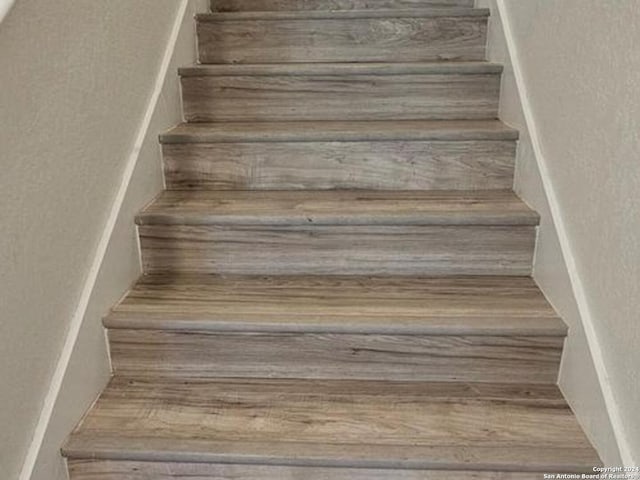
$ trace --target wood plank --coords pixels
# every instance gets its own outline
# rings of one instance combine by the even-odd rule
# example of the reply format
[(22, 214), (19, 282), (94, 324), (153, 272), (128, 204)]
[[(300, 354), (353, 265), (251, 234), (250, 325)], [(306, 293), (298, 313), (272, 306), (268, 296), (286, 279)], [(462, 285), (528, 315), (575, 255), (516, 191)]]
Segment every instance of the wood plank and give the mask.
[(274, 380), (208, 380), (132, 379), (115, 377), (64, 448), (65, 455), (75, 458), (208, 462), (376, 468), (432, 468), (519, 471), (584, 470), (600, 462), (557, 388), (553, 386), (450, 383)]
[(107, 328), (231, 332), (340, 333), (414, 335), (565, 336), (566, 327), (546, 300), (533, 280), (528, 277), (376, 277), (159, 275), (148, 275), (143, 277), (104, 320)]
[(429, 7), (473, 7), (473, 0), (211, 0), (212, 11), (227, 12), (241, 11), (300, 10), (351, 10), (400, 8), (398, 9)]
[(200, 64), (179, 68), (179, 73), (181, 77), (222, 76), (309, 76), (328, 75), (332, 76), (357, 75), (391, 76), (396, 75), (487, 75), (492, 74), (497, 75), (503, 73), (503, 65), (486, 61), (467, 61), (455, 62), (435, 61), (433, 62), (377, 62), (355, 63), (294, 63), (272, 64)]
[(428, 7), (426, 8), (386, 9), (340, 10), (332, 10), (328, 9), (303, 11), (297, 10), (273, 11), (257, 11), (223, 12), (203, 13), (196, 15), (196, 20), (204, 22), (215, 22), (227, 20), (231, 21), (252, 20), (256, 19), (273, 21), (278, 20), (311, 19), (309, 20), (327, 19), (353, 20), (367, 18), (463, 18), (469, 17), (488, 18), (491, 10), (487, 8), (448, 8)]
[(493, 119), (497, 117), (500, 80), (497, 75), (439, 75), (435, 76), (423, 75), (367, 76), (357, 75), (353, 76), (322, 76), (314, 77), (268, 76), (182, 77), (182, 90), (185, 120), (192, 122), (240, 121), (244, 122), (267, 121), (361, 120), (466, 119)]
[(386, 61), (413, 62), (440, 60), (483, 60), (485, 55), (487, 12), (476, 9), (461, 10), (448, 8), (440, 11), (406, 10), (401, 17), (394, 11), (320, 12), (244, 12), (201, 15), (197, 16), (197, 31), (200, 63), (261, 63), (360, 62), (382, 62)]
[(405, 335), (278, 333), (222, 333), (191, 331), (165, 331), (110, 329), (109, 336), (113, 372), (118, 375), (135, 376), (173, 376), (177, 378), (202, 377), (316, 378), (321, 379), (360, 379), (426, 381), (522, 382), (556, 384), (564, 337)]
[(286, 274), (339, 275), (530, 275), (535, 241), (535, 226), (500, 227), (490, 226), (286, 226), (175, 225), (144, 225), (139, 228), (145, 273), (179, 272), (282, 275)]
[(72, 460), (68, 462), (71, 480), (241, 480), (387, 480), (391, 477), (396, 480), (470, 480), (540, 480), (541, 476), (540, 472), (531, 472), (463, 471), (380, 469), (360, 468), (275, 466), (232, 464), (149, 462), (95, 460)]
[(256, 274), (378, 274), (427, 275), (450, 274), (529, 275), (538, 216), (509, 191), (463, 192), (265, 191), (174, 191), (164, 193), (138, 217), (146, 273), (180, 272)]
[(384, 142), (271, 142), (166, 144), (162, 147), (167, 188), (173, 190), (196, 189), (236, 190), (353, 189), (394, 190), (470, 190), (511, 189), (513, 182), (516, 142), (512, 141), (388, 141)]
[(237, 121), (247, 122), (260, 121), (330, 120), (492, 119), (497, 117), (501, 73), (478, 62), (469, 66), (461, 62), (450, 62), (448, 69), (435, 64), (333, 64), (316, 64), (265, 66), (220, 66), (193, 68), (182, 71), (182, 93), (186, 120), (193, 122)]
[(234, 227), (244, 225), (294, 226), (397, 225), (433, 225), (532, 226), (538, 225), (539, 217), (511, 191), (389, 191), (385, 192), (373, 191), (210, 191), (210, 190), (165, 191), (136, 218), (138, 225), (228, 225)]
[[(172, 451), (168, 451), (169, 441), (152, 439), (128, 439), (126, 452), (119, 448), (120, 438), (114, 436), (97, 438), (76, 434), (63, 450), (64, 455), (73, 459), (139, 460), (145, 462), (177, 463), (232, 464), (271, 466), (301, 466), (310, 467), (383, 469), (392, 475), (401, 470), (438, 470), (441, 476), (451, 471), (466, 469), (465, 471), (537, 472), (538, 478), (544, 472), (585, 473), (593, 472), (593, 467), (602, 465), (592, 448), (566, 446), (560, 450), (554, 447), (513, 447), (501, 452), (495, 448), (440, 446), (430, 447), (361, 445), (360, 449), (367, 449), (368, 456), (359, 455), (355, 448), (347, 448), (343, 445), (312, 444), (300, 445), (286, 442), (229, 444), (229, 442), (218, 442), (198, 440), (185, 440), (175, 443)], [(301, 446), (306, 449), (304, 457), (298, 451)]]
[(447, 380), (555, 382), (566, 329), (530, 278), (468, 278), (262, 277), (183, 275), (179, 276), (147, 276), (114, 310), (104, 323), (110, 328), (111, 354), (116, 373), (131, 375), (219, 376), (272, 376), (334, 378), (366, 378)]
[(163, 144), (188, 143), (262, 142), (300, 142), (415, 141), (452, 141), (497, 140), (513, 141), (518, 139), (518, 132), (497, 120), (431, 121), (373, 121), (275, 122), (193, 123), (180, 125), (161, 135), (160, 139)]

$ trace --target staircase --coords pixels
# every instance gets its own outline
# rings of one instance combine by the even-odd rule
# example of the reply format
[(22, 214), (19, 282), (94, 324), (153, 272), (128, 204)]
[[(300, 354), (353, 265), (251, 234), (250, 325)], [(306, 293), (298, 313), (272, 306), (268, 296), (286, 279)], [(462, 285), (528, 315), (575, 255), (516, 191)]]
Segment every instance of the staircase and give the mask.
[(211, 13), (196, 17), (200, 64), (181, 69), (185, 123), (161, 135), (167, 190), (137, 217), (145, 275), (104, 320), (109, 338), (114, 377), (64, 446), (72, 480), (294, 480), (541, 479), (543, 472), (590, 472), (600, 461), (555, 384), (567, 329), (530, 278), (538, 217), (512, 191), (517, 133), (497, 120), (501, 67), (484, 61), (488, 10), (472, 8), (473, 0), (214, 0)]

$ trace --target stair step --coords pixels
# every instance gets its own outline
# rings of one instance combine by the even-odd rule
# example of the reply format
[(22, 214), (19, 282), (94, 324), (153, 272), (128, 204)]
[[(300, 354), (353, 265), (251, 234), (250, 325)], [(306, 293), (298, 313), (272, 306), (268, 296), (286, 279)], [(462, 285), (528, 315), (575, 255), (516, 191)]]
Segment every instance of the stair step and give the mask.
[(204, 123), (182, 124), (161, 135), (160, 140), (163, 144), (253, 142), (306, 142), (405, 141), (437, 141), (508, 140), (513, 141), (518, 139), (518, 131), (497, 120), (440, 121), (414, 120), (412, 121), (319, 121), (297, 122), (264, 122)]
[(467, 480), (540, 480), (542, 475), (538, 472), (454, 471), (449, 469), (445, 472), (437, 470), (410, 469), (400, 470), (362, 468), (312, 467), (255, 465), (197, 463), (149, 462), (94, 460), (72, 460), (68, 462), (72, 480), (78, 480), (151, 479), (194, 480), (268, 480), (300, 479), (309, 480), (388, 480), (392, 478), (396, 480)]
[(314, 191), (192, 191), (167, 191), (137, 217), (142, 248), (143, 264), (147, 273), (178, 272), (248, 274), (440, 275), (447, 274), (530, 275), (537, 218), (511, 191), (441, 192)]
[(181, 70), (182, 93), (185, 119), (190, 122), (243, 121), (375, 120), (448, 119), (493, 119), (497, 117), (501, 67), (480, 62), (451, 62), (444, 65), (436, 64), (296, 64), (274, 65), (224, 65), (193, 67)]
[(183, 275), (145, 275), (104, 320), (106, 328), (165, 330), (191, 330), (220, 332), (343, 333), (396, 334), (401, 335), (464, 335), (565, 336), (566, 328), (530, 277), (408, 277), (310, 276), (230, 276), (187, 274)]
[(540, 217), (509, 191), (488, 191), (466, 192), (449, 191), (425, 192), (392, 191), (386, 192), (337, 190), (333, 191), (168, 191), (163, 193), (137, 217), (138, 225), (296, 225), (327, 225), (331, 226), (350, 225), (431, 225), (536, 226)]
[(451, 190), (512, 189), (517, 132), (496, 121), (378, 121), (374, 122), (292, 122), (185, 124), (162, 135), (166, 184), (169, 189), (265, 190), (328, 189), (419, 190)]
[(401, 8), (399, 9), (433, 7), (473, 7), (474, 0), (211, 0), (212, 11), (216, 12), (255, 11), (262, 11), (283, 10), (287, 11), (298, 10), (356, 10)]
[(467, 8), (407, 9), (304, 11), (241, 12), (201, 14), (196, 16), (200, 63), (255, 63), (364, 62), (418, 62), (436, 60), (483, 60), (485, 55), (486, 31), (488, 10)]
[[(78, 461), (180, 462), (199, 463), (206, 478), (223, 468), (220, 464), (234, 464), (237, 474), (260, 466), (282, 468), (357, 468), (386, 469), (387, 474), (380, 478), (414, 478), (394, 475), (408, 475), (407, 469), (475, 471), (551, 472), (587, 472), (600, 462), (558, 389), (552, 385), (350, 381), (330, 381), (245, 379), (212, 380), (130, 379), (116, 376), (62, 450), (72, 463)], [(267, 478), (277, 478), (266, 469)], [(349, 478), (337, 475), (322, 478)], [(144, 468), (154, 469), (149, 463)]]
[(167, 375), (208, 377), (247, 376), (402, 379), (413, 380), (453, 380), (552, 383), (556, 380), (566, 328), (530, 277), (425, 277), (421, 278), (383, 277), (151, 275), (144, 277), (104, 321), (109, 333), (113, 368), (118, 375)]

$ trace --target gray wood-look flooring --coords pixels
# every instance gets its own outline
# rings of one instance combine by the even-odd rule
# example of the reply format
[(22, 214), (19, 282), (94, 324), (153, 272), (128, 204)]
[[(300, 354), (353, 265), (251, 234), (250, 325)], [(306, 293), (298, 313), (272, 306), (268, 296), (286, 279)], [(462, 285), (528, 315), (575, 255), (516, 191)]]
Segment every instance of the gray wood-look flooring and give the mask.
[(509, 190), (467, 191), (286, 191), (230, 191), (187, 190), (164, 192), (136, 218), (139, 225), (283, 225), (287, 226), (300, 225), (430, 225), (527, 226), (536, 226), (539, 220), (539, 216)]
[(433, 278), (375, 277), (263, 277), (195, 275), (146, 276), (104, 320), (109, 332), (112, 360), (116, 374), (133, 375), (168, 375), (182, 377), (238, 377), (349, 378), (552, 383), (556, 377), (566, 329), (530, 278), (484, 277)]
[(386, 9), (397, 8), (401, 9), (427, 7), (473, 7), (474, 0), (211, 0), (212, 11), (228, 12), (237, 11), (261, 11), (282, 10), (286, 11), (305, 10), (352, 10), (375, 9)]
[(196, 19), (200, 63), (247, 63), (370, 62), (398, 61), (413, 62), (440, 60), (483, 60), (485, 51), (487, 12), (479, 9), (448, 9), (337, 11), (275, 12), (243, 12), (200, 15)]
[(564, 339), (560, 336), (419, 335), (304, 333), (234, 333), (188, 330), (173, 331), (110, 329), (109, 337), (113, 370), (116, 375), (135, 376), (168, 376), (181, 378), (249, 377), (272, 378), (358, 379), (422, 381), (461, 381), (545, 384), (552, 384), (557, 377)]
[(289, 191), (241, 191), (227, 192), (205, 191), (171, 191), (165, 193), (138, 217), (145, 270), (150, 273), (171, 272), (256, 274), (380, 274), (429, 275), (449, 274), (526, 275), (530, 272), (538, 216), (509, 191), (439, 192)]
[(161, 135), (159, 140), (164, 144), (254, 142), (371, 142), (394, 141), (449, 141), (496, 140), (513, 141), (518, 139), (518, 132), (497, 120), (443, 121), (348, 121), (270, 122), (192, 123), (182, 124)]
[(416, 75), (494, 75), (503, 73), (504, 67), (500, 64), (484, 61), (466, 61), (450, 62), (434, 61), (432, 62), (411, 62), (407, 63), (397, 62), (302, 63), (262, 64), (204, 64), (182, 67), (178, 70), (180, 77), (214, 77), (237, 76), (284, 76), (303, 77), (328, 76), (363, 75), (379, 76)]
[(316, 189), (448, 190), (507, 189), (512, 188), (517, 132), (496, 121), (325, 121), (321, 122), (246, 122), (191, 124), (182, 125), (162, 135), (166, 180), (169, 189), (216, 189), (220, 190), (257, 189), (271, 190)]
[(139, 226), (144, 269), (148, 273), (176, 272), (246, 274), (387, 275), (530, 275), (535, 241), (535, 226), (505, 226), (464, 225), (460, 226), (434, 225), (421, 226), (385, 225), (380, 226), (286, 225), (201, 225), (157, 224)]
[(189, 330), (223, 332), (336, 333), (365, 333), (411, 335), (465, 335), (564, 336), (567, 329), (530, 277), (419, 277), (275, 276), (178, 275), (145, 275), (104, 320), (108, 328), (163, 330)]
[(329, 467), (313, 467), (198, 463), (149, 462), (96, 460), (73, 460), (68, 463), (73, 480), (221, 480), (387, 480), (391, 478), (398, 480), (540, 480), (541, 472), (512, 472), (453, 470), (446, 471), (417, 469), (405, 470), (394, 470), (391, 474), (389, 469)]
[(65, 447), (65, 452), (76, 459), (133, 460), (259, 464), (383, 468), (405, 465), (415, 468), (467, 469), (471, 463), (479, 470), (536, 471), (587, 471), (599, 461), (557, 388), (552, 385), (345, 381), (280, 380), (268, 379), (207, 380), (133, 379), (116, 376), (90, 413), (74, 433)]
[(510, 189), (513, 182), (516, 143), (512, 141), (400, 141), (379, 142), (273, 142), (195, 143), (163, 144), (165, 175), (168, 189), (177, 190), (195, 189), (236, 190), (299, 190), (342, 189), (402, 190), (469, 190)]
[(230, 67), (224, 75), (212, 75), (210, 70), (206, 75), (197, 75), (192, 71), (182, 77), (182, 90), (185, 119), (192, 122), (261, 121), (383, 120), (440, 119), (493, 119), (497, 117), (501, 73), (473, 73), (472, 68), (465, 72), (439, 73), (422, 72), (416, 67), (408, 69), (411, 73), (403, 73), (399, 67), (396, 74), (369, 72), (358, 64), (357, 68), (349, 69), (347, 64), (341, 64), (339, 69), (323, 64), (325, 70), (312, 75), (298, 68), (281, 68), (279, 73), (268, 66), (261, 72), (254, 66), (252, 74), (236, 73)]
[(518, 132), (497, 119), (502, 66), (484, 61), (488, 10), (473, 8), (473, 0), (212, 0), (212, 13), (195, 17), (199, 64), (180, 68), (185, 122), (160, 135), (167, 190), (137, 216), (144, 275), (105, 318), (114, 377), (64, 445), (71, 480), (534, 480), (549, 472), (588, 473), (601, 462), (556, 385), (567, 328), (530, 277), (539, 216), (512, 193)]

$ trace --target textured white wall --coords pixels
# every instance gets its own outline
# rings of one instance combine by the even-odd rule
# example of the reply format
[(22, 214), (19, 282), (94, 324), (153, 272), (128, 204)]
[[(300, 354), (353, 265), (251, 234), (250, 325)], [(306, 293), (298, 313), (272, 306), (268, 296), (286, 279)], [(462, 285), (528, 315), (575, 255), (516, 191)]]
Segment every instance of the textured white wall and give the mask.
[[(0, 25), (0, 192), (0, 386), (0, 478), (17, 478), (32, 436), (86, 278), (148, 104), (180, 3), (175, 0), (46, 1), (42, 0), (19, 0)], [(82, 329), (43, 448), (44, 457), (38, 459), (34, 478), (60, 479), (62, 462), (56, 457), (60, 439), (109, 374), (103, 334), (99, 326), (101, 314), (139, 272), (132, 213), (161, 187), (158, 146), (155, 142), (144, 146), (141, 156), (146, 158), (136, 171), (140, 189), (126, 203), (123, 218), (119, 220), (97, 284), (97, 292), (87, 310), (88, 327)], [(162, 120), (152, 124), (153, 129), (166, 128), (167, 117), (175, 121), (178, 110), (174, 100), (164, 98), (160, 107)]]
[[(512, 34), (531, 112), (537, 131), (541, 153), (564, 235), (575, 263), (574, 276), (579, 277), (586, 300), (578, 299), (583, 312), (580, 316), (560, 250), (560, 246), (541, 185), (540, 174), (530, 139), (525, 130), (519, 150), (516, 188), (523, 197), (541, 211), (543, 220), (536, 257), (535, 276), (548, 296), (570, 325), (570, 331), (561, 371), (560, 384), (607, 463), (620, 463), (618, 447), (612, 433), (610, 419), (617, 431), (624, 461), (637, 464), (640, 450), (640, 417), (636, 414), (640, 399), (640, 207), (640, 54), (640, 4), (634, 0), (587, 1), (583, 0), (501, 0)], [(513, 72), (507, 68), (502, 95), (501, 115), (520, 129), (525, 128), (513, 89)], [(608, 417), (595, 373), (596, 368), (600, 371), (600, 382), (609, 393), (612, 418)], [(589, 351), (584, 326), (589, 332), (591, 325), (600, 349)], [(494, 4), (489, 0), (479, 0), (479, 4)], [(500, 60), (500, 54), (493, 48), (494, 58)]]

